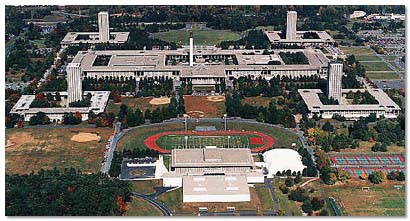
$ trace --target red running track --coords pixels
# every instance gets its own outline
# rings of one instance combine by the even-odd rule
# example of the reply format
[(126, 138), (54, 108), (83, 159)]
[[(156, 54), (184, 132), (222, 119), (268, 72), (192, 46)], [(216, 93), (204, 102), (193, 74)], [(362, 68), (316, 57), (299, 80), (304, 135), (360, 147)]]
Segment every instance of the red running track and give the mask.
[(160, 137), (168, 135), (204, 135), (202, 136), (211, 135), (253, 135), (261, 137), (264, 141), (263, 145), (257, 148), (252, 148), (250, 152), (255, 153), (261, 152), (271, 147), (274, 143), (274, 142), (273, 138), (267, 135), (258, 132), (244, 131), (237, 131), (233, 130), (233, 131), (198, 131), (184, 131), (164, 132), (152, 135), (145, 140), (144, 143), (148, 148), (159, 152), (160, 153), (164, 153), (168, 154), (172, 151), (160, 148), (156, 143), (156, 142)]

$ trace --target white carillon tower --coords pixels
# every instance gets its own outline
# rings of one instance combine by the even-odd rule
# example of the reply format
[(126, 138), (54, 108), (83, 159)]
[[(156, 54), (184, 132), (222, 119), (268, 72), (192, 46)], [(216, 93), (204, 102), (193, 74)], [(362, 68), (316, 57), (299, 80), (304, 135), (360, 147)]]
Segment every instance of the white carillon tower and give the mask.
[(109, 16), (108, 12), (99, 12), (98, 15), (98, 19), (99, 37), (101, 42), (108, 42), (110, 39), (109, 22)]
[(82, 94), (83, 94), (82, 90), (81, 71), (80, 63), (69, 63), (66, 68), (67, 75), (68, 97), (68, 101), (69, 103), (77, 101), (81, 101), (83, 99)]
[(295, 11), (288, 11), (287, 14), (287, 19), (286, 36), (286, 40), (294, 40), (296, 39), (297, 25), (297, 12)]
[(189, 40), (189, 65), (192, 66), (193, 66), (194, 50), (194, 45), (193, 34), (191, 30)]

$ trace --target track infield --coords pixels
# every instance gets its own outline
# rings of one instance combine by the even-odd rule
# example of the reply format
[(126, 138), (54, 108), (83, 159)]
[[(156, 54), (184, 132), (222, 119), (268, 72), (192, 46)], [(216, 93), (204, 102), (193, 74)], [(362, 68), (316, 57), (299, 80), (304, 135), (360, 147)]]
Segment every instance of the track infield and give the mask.
[[(175, 132), (164, 132), (152, 135), (144, 141), (145, 146), (161, 153), (171, 153), (171, 149), (180, 148), (178, 149), (189, 148), (205, 148), (208, 146), (214, 146), (220, 148), (250, 148), (253, 153), (261, 152), (270, 148), (271, 148), (274, 143), (273, 138), (262, 133), (250, 131), (205, 131), (201, 132), (193, 131), (177, 131)], [(260, 142), (256, 144), (252, 142), (255, 138)]]

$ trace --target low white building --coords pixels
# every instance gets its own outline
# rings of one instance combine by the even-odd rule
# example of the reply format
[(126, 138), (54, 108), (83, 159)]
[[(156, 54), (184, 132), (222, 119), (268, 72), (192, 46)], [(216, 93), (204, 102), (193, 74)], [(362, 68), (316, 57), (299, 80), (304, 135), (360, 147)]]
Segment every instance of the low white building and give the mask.
[(349, 17), (351, 18), (349, 19), (353, 19), (364, 18), (362, 17), (366, 16), (366, 12), (362, 11), (354, 11)]
[[(382, 116), (386, 118), (397, 118), (400, 113), (400, 108), (383, 90), (379, 89), (342, 89), (342, 100), (339, 104), (335, 105), (326, 105), (322, 103), (319, 97), (319, 94), (324, 93), (319, 89), (299, 89), (298, 91), (305, 103), (307, 107), (309, 112), (307, 117), (312, 118), (316, 113), (316, 115), (325, 119), (331, 119), (335, 115), (339, 115), (344, 117), (349, 120), (356, 120), (362, 117), (367, 117), (371, 114), (375, 114), (378, 119)], [(366, 91), (370, 93), (376, 100), (379, 104), (351, 104), (346, 100), (344, 95), (350, 92), (350, 91), (354, 93), (358, 91), (363, 93)]]
[(272, 177), (278, 172), (280, 172), (290, 170), (293, 172), (302, 172), (306, 167), (302, 162), (302, 158), (297, 151), (290, 149), (275, 149), (267, 151), (263, 154), (263, 157), (267, 171), (268, 171), (268, 177)]
[[(82, 120), (88, 120), (88, 113), (92, 110), (96, 115), (100, 113), (104, 112), (108, 102), (110, 91), (84, 91), (84, 95), (91, 94), (91, 103), (89, 107), (68, 107), (67, 103), (67, 99), (68, 93), (65, 91), (62, 92), (59, 92), (62, 98), (62, 103), (66, 103), (60, 107), (38, 108), (29, 107), (35, 98), (35, 95), (22, 95), (18, 101), (13, 107), (10, 112), (12, 114), (18, 114), (23, 117), (24, 121), (29, 121), (31, 117), (35, 115), (39, 112), (43, 112), (48, 116), (51, 121), (62, 121), (64, 113), (72, 113), (79, 112), (82, 116)], [(44, 94), (49, 94), (55, 95), (57, 92), (44, 92)]]
[(250, 193), (246, 178), (245, 176), (183, 176), (183, 202), (250, 202)]

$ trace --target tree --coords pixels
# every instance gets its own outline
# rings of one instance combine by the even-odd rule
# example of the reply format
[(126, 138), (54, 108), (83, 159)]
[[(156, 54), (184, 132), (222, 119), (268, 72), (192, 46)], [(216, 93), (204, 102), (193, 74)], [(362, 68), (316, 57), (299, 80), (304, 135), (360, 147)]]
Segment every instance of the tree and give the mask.
[(396, 179), (399, 181), (405, 181), (405, 173), (402, 171), (400, 171), (397, 176)]
[(302, 175), (299, 173), (298, 173), (295, 178), (294, 181), (296, 183), (300, 183), (302, 180)]
[(325, 121), (327, 122), (323, 125), (322, 130), (329, 132), (332, 132), (334, 129), (333, 125), (328, 121)]
[(324, 200), (320, 198), (316, 197), (313, 197), (311, 201), (312, 209), (315, 211), (322, 209), (324, 205)]
[(370, 182), (375, 183), (373, 184), (378, 184), (382, 182), (386, 179), (386, 175), (381, 171), (375, 171), (371, 174), (370, 174), (368, 178)]
[(324, 209), (320, 211), (319, 216), (329, 216), (329, 212), (325, 209)]
[(287, 178), (285, 181), (285, 185), (288, 187), (292, 187), (294, 184), (294, 182), (292, 178)]
[(311, 202), (309, 200), (305, 200), (302, 205), (302, 208), (303, 212), (308, 213), (310, 214), (313, 210)]

